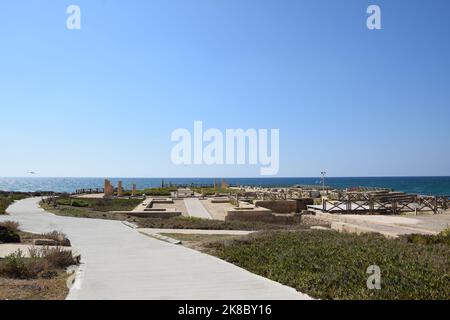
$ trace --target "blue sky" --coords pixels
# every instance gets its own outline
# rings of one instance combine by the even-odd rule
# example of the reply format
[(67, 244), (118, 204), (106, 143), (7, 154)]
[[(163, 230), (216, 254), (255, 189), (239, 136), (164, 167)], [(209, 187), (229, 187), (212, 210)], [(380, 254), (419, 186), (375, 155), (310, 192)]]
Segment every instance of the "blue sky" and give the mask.
[[(174, 144), (170, 139), (171, 132), (178, 128), (192, 129), (194, 120), (202, 120), (206, 128), (280, 128), (280, 176), (318, 176), (323, 169), (333, 176), (450, 175), (450, 80), (450, 2), (446, 0), (416, 1), (300, 0), (70, 0), (5, 0), (0, 2), (0, 132), (2, 139), (0, 176), (26, 176), (31, 169), (41, 176), (184, 177), (259, 176), (259, 166), (176, 166), (171, 163), (170, 152)], [(371, 4), (380, 5), (382, 14), (382, 30), (371, 31), (366, 28), (366, 8)], [(79, 5), (82, 13), (82, 30), (66, 29), (66, 8), (73, 3)]]

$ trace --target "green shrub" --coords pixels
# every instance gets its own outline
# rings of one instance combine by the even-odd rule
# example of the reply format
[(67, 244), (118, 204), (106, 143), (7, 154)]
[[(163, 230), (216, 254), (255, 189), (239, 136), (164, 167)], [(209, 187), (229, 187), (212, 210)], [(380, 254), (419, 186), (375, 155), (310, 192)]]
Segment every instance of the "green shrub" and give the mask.
[(89, 205), (90, 204), (82, 200), (73, 200), (71, 205), (74, 207), (88, 207)]
[(0, 226), (0, 243), (20, 243), (21, 241), (20, 237), (16, 232), (8, 230), (6, 227)]
[(448, 228), (436, 235), (432, 235), (414, 234), (403, 236), (407, 241), (407, 242), (417, 244), (426, 245), (439, 244), (443, 244), (450, 245), (450, 228)]
[(57, 204), (59, 205), (63, 205), (70, 206), (72, 202), (72, 200), (67, 198), (61, 198), (57, 200)]

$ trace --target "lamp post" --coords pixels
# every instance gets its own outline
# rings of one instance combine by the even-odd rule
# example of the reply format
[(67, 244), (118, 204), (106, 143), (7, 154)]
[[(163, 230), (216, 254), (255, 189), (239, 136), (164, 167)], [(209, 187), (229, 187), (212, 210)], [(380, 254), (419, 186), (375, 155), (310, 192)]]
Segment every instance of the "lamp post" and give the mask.
[(322, 180), (322, 191), (325, 191), (325, 178), (326, 172), (324, 171), (321, 172)]

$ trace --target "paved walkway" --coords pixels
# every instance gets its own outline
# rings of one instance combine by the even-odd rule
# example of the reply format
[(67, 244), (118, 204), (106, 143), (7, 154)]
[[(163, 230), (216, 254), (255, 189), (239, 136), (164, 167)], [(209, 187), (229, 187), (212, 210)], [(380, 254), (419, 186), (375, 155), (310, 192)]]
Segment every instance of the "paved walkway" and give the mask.
[(189, 216), (194, 217), (206, 219), (212, 219), (211, 215), (209, 213), (205, 208), (198, 198), (187, 198), (183, 200), (185, 201), (184, 202)]
[(297, 292), (291, 288), (251, 273), (238, 267), (216, 258), (184, 247), (171, 244), (147, 237), (118, 221), (101, 220), (55, 216), (38, 207), (39, 199), (33, 198), (17, 202), (7, 209), (11, 216), (0, 216), (0, 220), (14, 220), (20, 222), (22, 230), (39, 233), (60, 230), (67, 234), (73, 245), (81, 255), (83, 263), (78, 271), (74, 287), (70, 291), (68, 299), (243, 299), (308, 299), (308, 296)]

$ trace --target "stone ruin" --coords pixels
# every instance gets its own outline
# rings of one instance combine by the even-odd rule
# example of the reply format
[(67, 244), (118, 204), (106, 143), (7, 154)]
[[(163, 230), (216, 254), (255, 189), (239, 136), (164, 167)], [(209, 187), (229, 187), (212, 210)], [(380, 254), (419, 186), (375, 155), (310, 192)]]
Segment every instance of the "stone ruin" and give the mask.
[(122, 181), (118, 181), (118, 187), (117, 196), (119, 197), (123, 197), (123, 188)]
[(114, 194), (114, 188), (111, 183), (110, 180), (106, 179), (104, 181), (104, 197), (107, 198), (112, 197)]
[[(105, 179), (104, 182), (104, 198), (109, 198), (114, 196), (115, 191), (114, 187), (108, 179)], [(122, 181), (118, 181), (117, 196), (119, 197), (123, 197), (124, 193), (124, 191)], [(136, 193), (135, 185), (133, 185), (134, 189), (134, 193)]]

